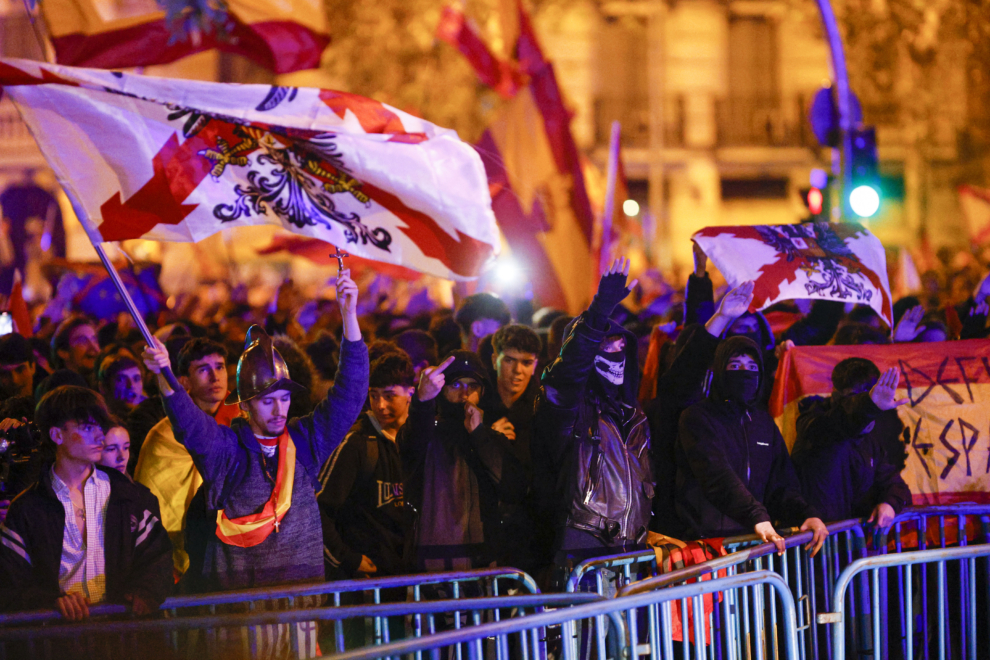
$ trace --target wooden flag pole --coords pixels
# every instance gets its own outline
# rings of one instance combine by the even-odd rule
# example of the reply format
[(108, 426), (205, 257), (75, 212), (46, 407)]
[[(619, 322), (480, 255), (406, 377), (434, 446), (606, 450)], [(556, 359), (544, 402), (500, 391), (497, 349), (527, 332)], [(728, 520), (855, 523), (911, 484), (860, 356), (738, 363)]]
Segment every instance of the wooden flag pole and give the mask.
[(607, 185), (602, 218), (601, 246), (599, 260), (599, 273), (605, 273), (610, 266), (611, 256), (611, 238), (613, 218), (621, 142), (621, 126), (619, 121), (613, 121), (611, 128), (611, 132), (607, 176)]

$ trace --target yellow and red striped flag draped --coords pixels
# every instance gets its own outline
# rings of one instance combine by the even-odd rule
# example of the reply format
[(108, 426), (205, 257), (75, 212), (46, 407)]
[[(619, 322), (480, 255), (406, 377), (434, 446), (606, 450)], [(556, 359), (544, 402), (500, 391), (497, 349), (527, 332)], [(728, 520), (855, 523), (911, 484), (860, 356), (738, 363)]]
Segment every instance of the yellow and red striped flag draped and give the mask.
[(277, 532), (282, 519), (291, 507), (296, 457), (296, 449), (287, 430), (278, 438), (278, 463), (276, 479), (271, 498), (265, 504), (261, 512), (231, 519), (226, 514), (226, 510), (220, 510), (217, 515), (217, 537), (226, 544), (241, 547), (253, 547), (264, 541), (273, 531)]
[(571, 116), (565, 105), (551, 62), (543, 55), (526, 11), (517, 2), (509, 11), (519, 22), (513, 60), (504, 62), (495, 56), (457, 8), (446, 7), (437, 30), (438, 36), (458, 49), (470, 62), (481, 80), (509, 100), (475, 145), (485, 166), (495, 216), (516, 260), (527, 270), (539, 302), (576, 313), (586, 305), (595, 269), (588, 267), (595, 223), (579, 152), (570, 129)]
[(809, 395), (828, 396), (832, 390), (831, 371), (843, 359), (854, 357), (871, 359), (882, 372), (892, 367), (898, 368), (901, 377), (896, 397), (909, 399), (910, 403), (897, 409), (905, 428), (903, 438), (908, 459), (902, 477), (912, 491), (914, 505), (948, 505), (960, 502), (990, 503), (990, 446), (987, 435), (990, 424), (990, 340), (981, 339), (935, 343), (884, 345), (797, 347), (788, 351), (780, 361), (769, 406), (789, 447), (795, 442), (798, 402)]
[(284, 73), (318, 67), (322, 53), (330, 41), (328, 23), (322, 2), (318, 0), (227, 0), (228, 21), (226, 37), (218, 37), (216, 33), (204, 33), (173, 40), (164, 12), (154, 0), (132, 0), (128, 2), (108, 2), (104, 0), (41, 0), (41, 13), (48, 27), (59, 64), (103, 68), (125, 68), (168, 63), (191, 54), (215, 48), (243, 55), (276, 73)]

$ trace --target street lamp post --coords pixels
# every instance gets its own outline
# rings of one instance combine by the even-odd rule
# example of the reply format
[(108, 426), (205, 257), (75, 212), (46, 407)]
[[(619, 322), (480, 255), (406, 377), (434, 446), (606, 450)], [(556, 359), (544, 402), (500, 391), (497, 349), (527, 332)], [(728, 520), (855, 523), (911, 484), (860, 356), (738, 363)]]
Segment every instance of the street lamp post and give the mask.
[(830, 50), (840, 131), (841, 135), (839, 177), (842, 218), (850, 217), (849, 194), (851, 190), (852, 176), (850, 164), (850, 156), (852, 151), (851, 134), (853, 123), (851, 92), (841, 35), (830, 0), (816, 0), (819, 8), (823, 25)]

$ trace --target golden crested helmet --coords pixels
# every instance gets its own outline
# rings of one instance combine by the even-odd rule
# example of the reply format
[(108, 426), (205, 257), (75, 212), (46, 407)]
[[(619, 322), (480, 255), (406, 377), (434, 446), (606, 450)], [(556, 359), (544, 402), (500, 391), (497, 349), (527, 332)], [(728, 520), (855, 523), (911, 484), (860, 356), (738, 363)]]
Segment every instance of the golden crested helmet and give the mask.
[(306, 391), (305, 387), (291, 380), (290, 373), (285, 361), (274, 347), (272, 339), (260, 325), (252, 325), (248, 330), (245, 341), (245, 349), (238, 362), (236, 376), (236, 390), (230, 393), (226, 400), (227, 405), (245, 402), (271, 391), (286, 390), (293, 394)]

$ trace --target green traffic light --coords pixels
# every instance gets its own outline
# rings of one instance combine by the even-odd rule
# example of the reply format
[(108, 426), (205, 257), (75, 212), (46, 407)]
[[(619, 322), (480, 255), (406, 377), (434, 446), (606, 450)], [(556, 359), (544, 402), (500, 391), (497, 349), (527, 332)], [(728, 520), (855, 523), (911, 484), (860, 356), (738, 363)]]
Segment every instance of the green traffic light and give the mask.
[(880, 196), (878, 191), (874, 187), (867, 185), (859, 185), (853, 189), (849, 196), (849, 203), (850, 207), (855, 214), (862, 218), (869, 218), (876, 214), (879, 209), (880, 203)]

